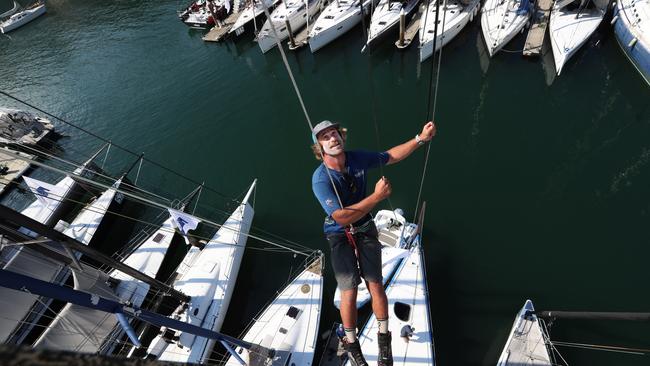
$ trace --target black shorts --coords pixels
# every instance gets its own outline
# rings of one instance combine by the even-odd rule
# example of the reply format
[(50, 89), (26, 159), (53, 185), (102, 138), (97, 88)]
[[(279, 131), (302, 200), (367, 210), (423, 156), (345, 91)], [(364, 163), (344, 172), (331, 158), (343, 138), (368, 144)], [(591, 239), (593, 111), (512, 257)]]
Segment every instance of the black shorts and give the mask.
[(369, 223), (357, 228), (353, 236), (357, 245), (359, 256), (358, 261), (355, 254), (354, 249), (349, 242), (345, 233), (334, 233), (326, 235), (331, 251), (331, 260), (332, 266), (339, 290), (348, 290), (357, 287), (361, 282), (362, 277), (368, 282), (382, 282), (381, 244), (378, 240), (378, 233), (373, 221), (371, 219)]

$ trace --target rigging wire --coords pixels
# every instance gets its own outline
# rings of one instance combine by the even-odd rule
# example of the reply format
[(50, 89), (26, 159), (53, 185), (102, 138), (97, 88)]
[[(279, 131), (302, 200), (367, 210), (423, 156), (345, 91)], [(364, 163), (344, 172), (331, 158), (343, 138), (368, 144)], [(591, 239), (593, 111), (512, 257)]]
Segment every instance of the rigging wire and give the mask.
[[(108, 143), (125, 152), (135, 156), (140, 156), (140, 154), (120, 145), (113, 143), (112, 141), (100, 136), (61, 117), (57, 116), (38, 107), (3, 90), (0, 90), (0, 94), (27, 106), (61, 122), (85, 133), (106, 143)], [(155, 161), (143, 157), (143, 160), (159, 168), (171, 173), (197, 185), (202, 184), (197, 181), (182, 174)], [(233, 200), (232, 198), (210, 187), (206, 186), (206, 189), (222, 197)]]
[[(277, 36), (277, 32), (273, 21), (269, 21), (276, 44), (281, 54), (283, 62), (291, 81), (305, 116), (309, 128), (313, 135), (314, 128), (306, 108), (299, 88), (296, 82), (292, 71), (290, 65), (289, 65), (279, 37)], [(319, 150), (321, 158), (331, 184), (335, 193), (341, 209), (345, 207), (343, 204), (329, 168), (325, 164), (324, 154), (321, 147)], [(264, 8), (264, 12), (268, 19), (272, 19), (268, 10), (268, 8), (264, 1), (261, 1)], [(313, 136), (314, 140), (314, 143), (318, 144), (316, 136)]]
[[(436, 0), (436, 11), (433, 42), (431, 71), (430, 75), (426, 117), (426, 121), (434, 121), (436, 112), (438, 91), (439, 87), (439, 80), (443, 47), (441, 46), (438, 52), (438, 58), (437, 69), (435, 72), (435, 88), (433, 88), (434, 80), (434, 69), (436, 65), (435, 58), (438, 34), (438, 28), (440, 9), (440, 0)], [(431, 147), (430, 141), (427, 145), (421, 178), (418, 190), (418, 193), (414, 215), (417, 215), (427, 170)], [(444, 42), (444, 28), (446, 20), (446, 14), (447, 0), (444, 0), (443, 7), (443, 13), (442, 28), (443, 34), (440, 40)], [(427, 5), (427, 14), (425, 17), (425, 27), (422, 29), (426, 29), (426, 21), (428, 16), (431, 0)], [(414, 222), (417, 216), (414, 216)]]
[[(160, 223), (156, 223), (146, 220), (137, 218), (114, 211), (97, 209), (93, 207), (90, 203), (86, 204), (83, 202), (69, 198), (65, 198), (51, 193), (47, 197), (60, 203), (69, 202), (81, 205), (88, 211), (94, 213), (104, 213), (132, 221), (137, 223), (156, 228), (160, 227)], [(297, 244), (299, 249), (289, 247), (289, 244), (284, 243), (282, 244), (276, 243), (256, 235), (242, 233), (233, 228), (223, 224), (219, 224), (197, 217), (199, 219), (205, 224), (218, 229), (223, 228), (227, 230), (235, 231), (239, 234), (252, 238), (279, 248), (278, 251), (281, 251), (280, 247), (285, 250), (296, 254), (307, 255), (306, 252), (314, 250), (311, 248)], [(186, 234), (190, 238), (209, 241), (213, 238), (195, 234)], [(13, 181), (8, 181), (0, 177), (0, 182), (7, 184), (20, 184)], [(174, 233), (175, 229), (170, 229), (160, 228), (169, 233)], [(224, 243), (223, 244), (237, 247), (238, 246), (247, 247), (244, 245)], [(160, 208), (156, 205), (151, 207)]]
[[(81, 176), (75, 177), (78, 179), (97, 186), (106, 190), (111, 189), (135, 200), (159, 209), (167, 210), (170, 207), (159, 203), (136, 195), (122, 189), (115, 189), (110, 186), (92, 180)], [(19, 160), (30, 161), (34, 164), (62, 174), (66, 174), (66, 172), (43, 163), (34, 161), (7, 150), (5, 150), (4, 154), (11, 155)], [(285, 248), (295, 252), (297, 254), (305, 255), (305, 253), (288, 248), (282, 245), (249, 233), (244, 235), (245, 236), (276, 246)], [(199, 216), (195, 217), (210, 226), (232, 230), (226, 226), (212, 221)], [(149, 224), (152, 224), (138, 219), (129, 217), (125, 215), (118, 214), (116, 215)]]

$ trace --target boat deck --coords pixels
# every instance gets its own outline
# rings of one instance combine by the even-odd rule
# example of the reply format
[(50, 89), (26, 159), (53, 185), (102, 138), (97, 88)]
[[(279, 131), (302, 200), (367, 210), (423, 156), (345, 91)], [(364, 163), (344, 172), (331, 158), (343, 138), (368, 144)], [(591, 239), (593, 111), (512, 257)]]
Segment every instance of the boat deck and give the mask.
[[(30, 164), (23, 160), (17, 159), (8, 154), (3, 153), (4, 149), (0, 149), (0, 168), (7, 167), (8, 171), (4, 174), (0, 175), (0, 193), (4, 192), (5, 189), (16, 180), (20, 178), (25, 172), (29, 168)], [(19, 153), (21, 155), (32, 158), (29, 154)]]
[(399, 39), (394, 43), (398, 49), (404, 49), (408, 47), (411, 43), (419, 31), (420, 21), (423, 13), (426, 8), (420, 5), (417, 12), (413, 17), (411, 21), (407, 26), (404, 33), (404, 43), (400, 45)]
[(523, 52), (523, 56), (533, 57), (537, 57), (541, 55), (543, 42), (544, 42), (545, 35), (549, 20), (550, 12), (553, 5), (553, 0), (537, 0), (532, 18), (532, 24), (528, 32)]
[(231, 28), (239, 16), (241, 12), (235, 12), (230, 15), (224, 20), (224, 24), (221, 26), (217, 25), (212, 28), (206, 35), (201, 38), (207, 42), (219, 42), (223, 40), (227, 37), (229, 33), (228, 33)]

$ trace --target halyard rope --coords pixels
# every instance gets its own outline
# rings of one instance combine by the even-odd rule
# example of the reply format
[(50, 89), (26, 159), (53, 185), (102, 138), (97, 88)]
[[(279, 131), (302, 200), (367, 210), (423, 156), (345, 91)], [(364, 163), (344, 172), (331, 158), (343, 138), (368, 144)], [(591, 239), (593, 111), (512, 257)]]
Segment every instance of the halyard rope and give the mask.
[[(435, 73), (435, 87), (433, 90), (434, 93), (432, 98), (432, 92), (434, 76), (435, 57), (437, 41), (440, 6), (440, 0), (436, 0), (436, 13), (434, 29), (434, 35), (432, 49), (432, 58), (431, 75), (429, 83), (429, 89), (426, 116), (426, 120), (430, 121), (434, 121), (437, 104), (437, 99), (443, 46), (440, 49), (438, 59), (437, 69)], [(427, 146), (423, 168), (417, 196), (416, 205), (414, 212), (414, 222), (418, 214), (419, 205), (426, 174), (431, 146), (430, 141)], [(444, 10), (442, 27), (443, 33), (441, 39), (444, 45), (444, 27), (446, 19), (446, 9), (447, 1), (444, 0), (443, 7), (443, 12)], [(426, 30), (426, 22), (428, 15), (431, 2), (427, 3), (427, 14), (425, 17), (425, 25), (422, 29)], [(431, 105), (433, 99), (433, 107)]]

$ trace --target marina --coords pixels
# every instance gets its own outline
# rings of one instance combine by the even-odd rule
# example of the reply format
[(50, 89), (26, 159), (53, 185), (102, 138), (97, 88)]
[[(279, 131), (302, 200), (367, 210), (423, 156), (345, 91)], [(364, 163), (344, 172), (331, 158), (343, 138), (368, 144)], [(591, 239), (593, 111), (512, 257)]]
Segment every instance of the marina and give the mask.
[[(255, 38), (266, 17), (261, 15), (242, 32), (229, 32), (242, 11), (228, 14), (223, 28), (197, 30), (178, 20), (178, 2), (94, 4), (78, 0), (47, 1), (48, 14), (0, 38), (0, 107), (26, 111), (50, 120), (55, 130), (30, 147), (3, 140), (7, 160), (25, 167), (21, 177), (10, 176), (0, 197), (4, 256), (9, 248), (24, 248), (24, 263), (49, 258), (69, 270), (69, 284), (33, 282), (36, 271), (24, 270), (12, 278), (3, 256), (3, 291), (19, 293), (50, 308), (40, 322), (25, 319), (41, 312), (32, 305), (23, 307), (28, 314), (5, 316), (24, 326), (38, 323), (36, 329), (12, 337), (38, 352), (80, 350), (98, 355), (114, 355), (125, 364), (148, 356), (148, 363), (178, 360), (230, 365), (271, 360), (315, 366), (329, 354), (326, 339), (338, 340), (333, 323), (340, 322), (330, 248), (322, 236), (323, 213), (308, 182), (318, 163), (309, 150), (312, 141), (304, 120), (332, 119), (348, 128), (348, 148), (379, 151), (412, 138), (433, 110), (438, 132), (432, 143), (401, 164), (368, 172), (368, 193), (381, 175), (390, 178), (393, 195), (373, 210), (382, 243), (387, 244), (385, 282), (388, 294), (394, 356), (429, 365), (500, 364), (505, 346), (513, 361), (518, 347), (512, 340), (513, 318), (527, 298), (534, 300), (536, 309), (558, 308), (591, 311), (643, 311), (648, 296), (634, 288), (646, 279), (647, 231), (650, 119), (648, 85), (630, 59), (639, 56), (624, 50), (642, 50), (642, 39), (619, 40), (615, 31), (623, 16), (607, 15), (556, 75), (553, 58), (522, 59), (522, 49), (529, 48), (525, 27), (483, 65), (480, 47), (486, 47), (478, 9), (442, 48), (422, 62), (419, 33), (428, 4), (420, 4), (403, 20), (404, 50), (398, 50), (399, 25), (367, 48), (372, 14), (313, 53), (305, 46), (286, 53), (286, 61), (273, 47), (263, 54)], [(540, 337), (534, 342), (553, 342), (568, 364), (611, 365), (645, 365), (649, 356), (603, 352), (570, 347), (569, 342), (647, 349), (647, 324), (571, 321), (555, 321), (548, 338)], [(377, 323), (370, 310), (368, 290), (359, 286), (359, 336), (369, 363), (376, 364)], [(417, 241), (411, 229), (423, 200), (428, 203)], [(293, 36), (296, 45), (306, 45), (307, 22)], [(11, 296), (1, 296), (0, 305), (13, 310)], [(0, 13), (13, 9), (13, 2), (1, 0)], [(74, 196), (56, 189), (74, 183)], [(88, 294), (100, 294), (102, 300), (94, 305)], [(44, 245), (38, 236), (55, 241)], [(219, 42), (202, 42), (209, 35)], [(56, 193), (43, 197), (43, 188)], [(450, 4), (450, 11), (466, 5)]]

